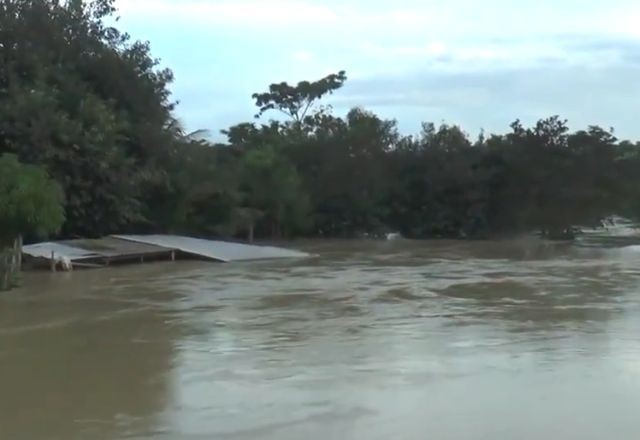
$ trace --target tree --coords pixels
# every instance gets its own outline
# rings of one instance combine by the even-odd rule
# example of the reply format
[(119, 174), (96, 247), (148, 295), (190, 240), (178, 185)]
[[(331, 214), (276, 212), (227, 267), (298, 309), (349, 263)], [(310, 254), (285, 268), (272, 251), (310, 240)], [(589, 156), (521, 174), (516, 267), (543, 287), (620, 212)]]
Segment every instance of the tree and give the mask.
[(61, 190), (57, 183), (51, 180), (42, 168), (30, 165), (21, 164), (15, 155), (3, 154), (0, 158), (0, 291), (8, 289), (13, 285), (20, 269), (22, 238), (23, 234), (42, 237), (55, 232), (60, 228), (64, 220), (63, 195)]
[(3, 154), (0, 158), (0, 244), (5, 244), (21, 235), (27, 234), (39, 237), (44, 237), (58, 231), (64, 222), (64, 200), (63, 193), (59, 185), (51, 179), (41, 167), (30, 165), (21, 164), (15, 155)]
[[(230, 142), (243, 161), (256, 159), (264, 148), (265, 170), (277, 161), (289, 162), (296, 170), (303, 192), (309, 195), (312, 228), (313, 234), (347, 236), (398, 230), (411, 237), (483, 237), (537, 230), (550, 239), (572, 236), (576, 228), (601, 224), (611, 214), (622, 210), (620, 202), (622, 192), (633, 193), (632, 177), (622, 186), (615, 173), (633, 174), (637, 155), (627, 149), (624, 160), (617, 160), (616, 140), (611, 133), (595, 127), (571, 134), (566, 121), (556, 116), (540, 120), (528, 129), (517, 119), (506, 134), (481, 134), (474, 144), (462, 129), (455, 125), (425, 123), (417, 137), (403, 137), (398, 134), (395, 121), (382, 120), (372, 113), (360, 108), (352, 109), (344, 119), (336, 117), (317, 104), (323, 96), (340, 88), (346, 79), (344, 71), (313, 83), (303, 81), (294, 87), (286, 83), (272, 84), (267, 93), (253, 95), (261, 115), (270, 110), (279, 110), (291, 119), (284, 122), (271, 121), (269, 125), (239, 124), (226, 131)], [(240, 186), (255, 198), (251, 204), (266, 206), (267, 194), (260, 192), (277, 185), (251, 186), (257, 175), (250, 172), (242, 175)], [(265, 214), (262, 224), (274, 216)], [(256, 181), (266, 182), (264, 175)]]
[(254, 222), (250, 222), (250, 234), (252, 236), (255, 222), (261, 220), (264, 227), (270, 229), (270, 234), (274, 238), (303, 230), (307, 224), (307, 217), (309, 208), (307, 196), (302, 189), (300, 179), (296, 170), (287, 160), (279, 156), (273, 148), (265, 147), (259, 149), (253, 149), (245, 154), (242, 161), (241, 176), (241, 190), (244, 194), (243, 213), (249, 212)]
[(344, 117), (335, 116), (320, 100), (340, 89), (347, 79), (344, 70), (312, 82), (271, 84), (266, 92), (253, 94), (259, 117), (274, 109), (284, 114), (288, 119), (239, 123), (222, 132), (228, 137), (228, 145), (211, 145), (203, 131), (187, 133), (176, 119), (168, 87), (174, 76), (151, 55), (149, 43), (136, 41), (111, 26), (114, 0), (0, 0), (0, 153), (14, 154), (20, 162), (43, 168), (65, 192), (63, 236), (97, 236), (118, 232), (169, 232), (204, 235), (290, 236), (294, 235), (353, 236), (398, 230), (411, 237), (483, 237), (536, 230), (551, 238), (569, 236), (576, 227), (598, 225), (611, 214), (640, 215), (640, 194), (638, 145), (617, 140), (612, 132), (595, 127), (571, 133), (566, 122), (556, 116), (539, 121), (530, 128), (516, 120), (508, 133), (482, 135), (473, 143), (459, 126), (426, 124), (416, 136), (400, 136), (395, 120), (386, 120), (364, 109), (354, 108)]
[(584, 226), (598, 226), (616, 210), (622, 194), (618, 186), (616, 158), (616, 140), (612, 134), (597, 127), (590, 127), (588, 131), (569, 132), (566, 122), (556, 116), (540, 121), (532, 128), (524, 128), (518, 120), (512, 126), (512, 132), (503, 136), (491, 136), (487, 141), (495, 172), (494, 179), (491, 189), (490, 222), (496, 230), (512, 229), (518, 231), (539, 230), (544, 236), (552, 238), (568, 238), (573, 236), (575, 229)]
[(467, 135), (459, 127), (442, 124), (439, 128), (431, 123), (424, 123), (421, 134), (414, 140), (405, 140), (402, 148), (396, 150), (391, 153), (391, 163), (396, 181), (392, 188), (389, 200), (391, 207), (391, 224), (405, 235), (413, 238), (434, 237), (460, 237), (479, 233), (485, 222), (485, 188), (478, 170), (480, 151), (472, 147)]
[(387, 208), (387, 196), (391, 181), (386, 160), (388, 154), (395, 146), (399, 138), (395, 121), (381, 119), (374, 114), (361, 108), (354, 108), (347, 114), (345, 129), (341, 136), (332, 140), (342, 157), (327, 165), (336, 169), (340, 172), (332, 178), (338, 186), (334, 186), (333, 203), (337, 202), (342, 204), (343, 217), (342, 226), (348, 228), (348, 235), (367, 233), (376, 234), (386, 232)]
[(152, 58), (147, 43), (131, 42), (127, 35), (106, 24), (114, 10), (112, 0), (75, 1), (41, 0), (5, 0), (0, 3), (0, 129), (0, 152), (15, 153), (23, 162), (43, 165), (66, 193), (66, 221), (62, 233), (67, 236), (95, 236), (121, 231), (137, 224), (154, 223), (147, 216), (148, 206), (154, 202), (146, 197), (156, 188), (166, 186), (169, 177), (165, 171), (168, 158), (178, 142), (170, 127), (173, 105), (169, 100), (168, 85), (172, 79), (171, 71), (158, 69), (158, 61)]
[(252, 94), (259, 109), (256, 119), (266, 112), (270, 110), (278, 110), (290, 118), (297, 124), (304, 122), (309, 112), (317, 101), (327, 94), (331, 94), (336, 90), (342, 87), (347, 78), (345, 71), (341, 71), (336, 74), (331, 74), (317, 81), (311, 82), (303, 81), (294, 86), (284, 82), (277, 84), (270, 84), (268, 92)]

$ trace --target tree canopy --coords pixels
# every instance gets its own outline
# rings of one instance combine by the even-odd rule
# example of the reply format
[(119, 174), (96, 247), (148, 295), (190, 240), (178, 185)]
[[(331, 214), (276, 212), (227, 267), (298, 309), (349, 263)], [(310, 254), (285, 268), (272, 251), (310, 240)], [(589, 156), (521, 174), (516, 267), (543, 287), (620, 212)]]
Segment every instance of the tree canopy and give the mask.
[[(228, 141), (213, 146), (198, 133), (186, 133), (177, 119), (169, 88), (173, 75), (152, 56), (149, 43), (132, 40), (113, 26), (113, 0), (0, 0), (0, 153), (10, 153), (5, 165), (18, 161), (39, 167), (55, 180), (65, 195), (47, 193), (40, 177), (32, 185), (53, 201), (63, 200), (65, 220), (60, 236), (96, 236), (119, 232), (170, 232), (210, 236), (273, 237), (310, 236), (349, 237), (398, 231), (409, 237), (482, 237), (536, 231), (553, 238), (571, 235), (576, 228), (601, 224), (612, 215), (640, 217), (640, 149), (637, 143), (617, 139), (613, 131), (594, 126), (571, 132), (567, 122), (558, 116), (546, 117), (529, 127), (517, 120), (503, 133), (487, 133), (474, 140), (459, 125), (424, 123), (420, 134), (401, 135), (395, 120), (385, 119), (363, 108), (353, 108), (343, 116), (336, 115), (323, 99), (342, 88), (348, 78), (344, 71), (293, 85), (283, 82), (270, 85), (267, 91), (253, 94), (259, 118), (283, 113), (287, 118), (241, 122), (222, 131)], [(61, 215), (51, 206), (52, 227), (45, 230), (53, 231)]]
[(58, 232), (65, 220), (63, 204), (63, 192), (57, 183), (51, 180), (47, 174), (42, 168), (32, 165), (21, 164), (15, 155), (3, 154), (0, 158), (0, 246), (15, 239), (22, 234), (29, 234), (41, 237)]
[(286, 82), (269, 85), (269, 92), (252, 94), (259, 109), (259, 113), (255, 116), (258, 118), (268, 111), (276, 109), (283, 113), (298, 123), (304, 121), (314, 104), (325, 95), (331, 94), (336, 90), (342, 87), (347, 78), (345, 71), (341, 71), (336, 74), (331, 74), (319, 80), (311, 82), (307, 81), (302, 81), (294, 86), (290, 85)]
[(169, 127), (172, 107), (167, 86), (173, 77), (170, 71), (157, 69), (158, 62), (151, 57), (148, 43), (131, 42), (127, 35), (106, 24), (105, 20), (114, 10), (111, 0), (80, 1), (36, 0), (3, 0), (0, 4), (0, 128), (0, 152), (15, 153), (22, 161), (43, 165), (65, 190), (67, 221), (63, 229), (66, 234), (97, 235), (120, 230), (133, 223), (146, 221), (145, 201), (147, 190), (167, 184), (163, 162), (176, 144)]

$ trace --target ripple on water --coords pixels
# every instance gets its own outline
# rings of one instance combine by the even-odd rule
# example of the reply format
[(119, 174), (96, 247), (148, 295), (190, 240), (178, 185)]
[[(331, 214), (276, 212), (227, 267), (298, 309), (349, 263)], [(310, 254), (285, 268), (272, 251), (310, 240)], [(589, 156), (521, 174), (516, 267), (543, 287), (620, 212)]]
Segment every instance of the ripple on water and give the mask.
[(416, 294), (411, 292), (411, 288), (407, 287), (400, 287), (396, 288), (390, 289), (374, 297), (371, 301), (373, 303), (400, 303), (416, 301), (423, 300), (427, 298), (426, 296)]
[(441, 289), (434, 291), (443, 297), (481, 301), (501, 301), (505, 300), (512, 301), (528, 301), (539, 292), (539, 288), (514, 280), (493, 280), (470, 283), (460, 283)]
[(310, 305), (323, 305), (335, 302), (348, 301), (350, 297), (332, 299), (316, 293), (288, 293), (286, 294), (274, 293), (267, 296), (260, 297), (257, 302), (252, 308), (259, 309), (266, 309), (300, 307), (304, 307)]

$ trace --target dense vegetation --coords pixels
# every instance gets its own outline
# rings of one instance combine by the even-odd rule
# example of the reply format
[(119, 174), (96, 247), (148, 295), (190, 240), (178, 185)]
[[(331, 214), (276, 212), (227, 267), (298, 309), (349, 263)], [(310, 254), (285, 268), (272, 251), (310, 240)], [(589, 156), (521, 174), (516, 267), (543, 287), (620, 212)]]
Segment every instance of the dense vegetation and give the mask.
[(612, 214), (633, 216), (639, 212), (640, 145), (616, 139), (612, 131), (596, 127), (570, 133), (564, 120), (553, 116), (527, 128), (516, 120), (505, 134), (483, 135), (472, 141), (459, 126), (425, 124), (418, 136), (401, 136), (394, 120), (385, 120), (361, 108), (354, 108), (344, 118), (333, 115), (330, 107), (320, 105), (323, 97), (339, 89), (347, 79), (344, 71), (313, 82), (271, 84), (268, 91), (253, 95), (260, 118), (281, 114), (281, 119), (237, 124), (224, 131), (228, 141), (225, 145), (211, 145), (185, 133), (175, 118), (169, 88), (172, 72), (159, 69), (147, 43), (136, 42), (106, 23), (114, 11), (111, 0), (0, 0), (0, 153), (13, 153), (23, 162), (44, 167), (64, 191), (66, 219), (61, 234), (65, 236), (95, 236), (122, 231), (191, 233), (203, 235), (314, 236), (353, 236), (398, 231), (409, 237), (482, 237), (536, 230), (553, 237), (568, 235), (576, 227), (600, 224)]
[(29, 234), (34, 237), (41, 236), (56, 232), (61, 226), (64, 220), (63, 196), (59, 185), (50, 179), (45, 170), (38, 166), (21, 164), (13, 154), (2, 154), (0, 158), (0, 291), (6, 290), (16, 284), (18, 273), (20, 269), (21, 257), (22, 234)]
[(22, 234), (28, 234), (41, 237), (58, 231), (64, 222), (63, 194), (58, 184), (50, 179), (46, 172), (42, 168), (32, 165), (21, 164), (14, 155), (6, 154), (0, 156), (0, 248), (10, 243)]

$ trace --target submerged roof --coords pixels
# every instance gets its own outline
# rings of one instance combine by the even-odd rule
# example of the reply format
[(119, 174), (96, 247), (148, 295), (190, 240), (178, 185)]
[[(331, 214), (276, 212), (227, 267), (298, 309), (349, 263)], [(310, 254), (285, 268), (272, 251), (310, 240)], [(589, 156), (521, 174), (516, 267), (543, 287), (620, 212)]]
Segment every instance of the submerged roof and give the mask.
[(23, 247), (23, 253), (32, 257), (50, 259), (53, 253), (55, 258), (63, 257), (73, 261), (74, 260), (97, 258), (101, 256), (96, 252), (69, 245), (59, 242), (44, 242), (31, 245), (27, 245)]
[(50, 259), (53, 253), (55, 259), (65, 258), (77, 262), (103, 259), (107, 261), (137, 256), (154, 255), (176, 251), (207, 259), (224, 262), (303, 257), (308, 256), (306, 253), (268, 246), (259, 246), (170, 235), (118, 235), (94, 240), (85, 239), (56, 242), (47, 242), (24, 246), (23, 253), (32, 257)]
[(291, 258), (296, 258), (310, 256), (306, 253), (270, 246), (260, 246), (218, 241), (207, 240), (181, 236), (169, 235), (116, 235), (115, 238), (125, 240), (178, 250), (190, 254), (206, 258), (224, 262), (257, 260), (264, 259)]
[(170, 252), (174, 249), (171, 249), (123, 240), (111, 237), (106, 237), (98, 239), (80, 239), (55, 242), (47, 242), (24, 246), (23, 253), (32, 257), (50, 259), (53, 253), (55, 259), (65, 258), (74, 261), (78, 261), (102, 259), (120, 259), (137, 256), (153, 255)]

